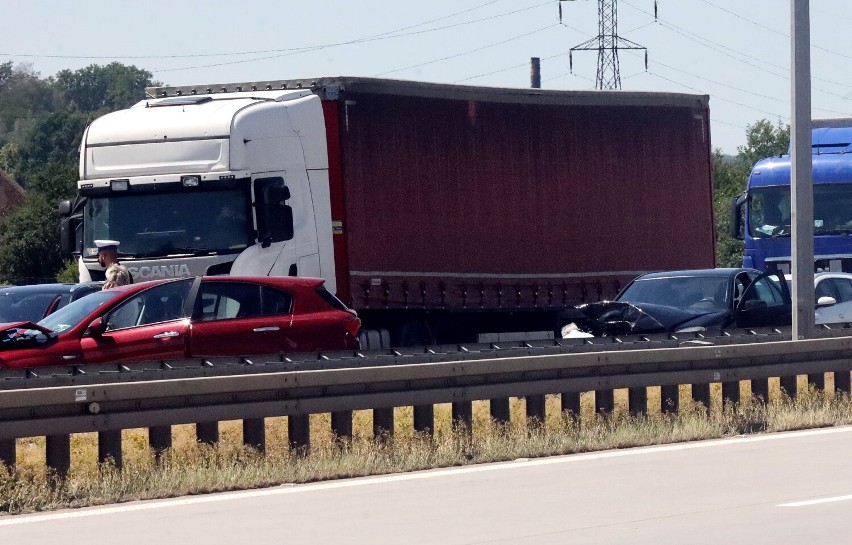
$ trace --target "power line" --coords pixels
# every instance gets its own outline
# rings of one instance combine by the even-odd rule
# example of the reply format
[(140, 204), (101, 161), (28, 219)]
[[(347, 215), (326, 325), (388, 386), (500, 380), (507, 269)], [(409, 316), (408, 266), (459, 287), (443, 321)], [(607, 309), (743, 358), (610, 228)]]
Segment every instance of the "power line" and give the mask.
[[(659, 24), (663, 27), (703, 46), (757, 69), (772, 75), (788, 80), (789, 67), (773, 63), (736, 50), (722, 44), (698, 35), (662, 19), (658, 19)], [(848, 87), (848, 85), (823, 78), (812, 76), (813, 80), (824, 82), (843, 87)], [(650, 16), (647, 12), (631, 4), (627, 0), (622, 0), (628, 7)], [(813, 89), (846, 99), (846, 97), (821, 88), (814, 87)], [(759, 63), (776, 68), (782, 72), (780, 74), (754, 63)]]
[(411, 36), (468, 25), (511, 15), (538, 8), (550, 3), (545, 2), (479, 19), (418, 31), (392, 34), (385, 33), (364, 38), (329, 44), (325, 44), (296, 50), (285, 50), (285, 53), (235, 61), (185, 67), (153, 70), (155, 72), (169, 72), (203, 68), (207, 68), (238, 64), (242, 64), (264, 60), (268, 60), (302, 53), (309, 52), (347, 45), (351, 45), (396, 38)]
[(455, 58), (507, 43), (512, 41), (538, 33), (558, 25), (556, 24), (552, 24), (542, 28), (494, 43), (456, 54), (447, 56), (429, 61), (375, 74), (375, 76), (381, 76), (427, 65)]
[[(118, 57), (126, 59), (172, 59), (251, 55), (309, 50), (353, 43), (363, 40), (371, 40), (389, 37), (411, 29), (448, 19), (474, 11), (495, 3), (500, 0), (491, 0), (480, 5), (423, 22), (352, 41), (299, 47), (248, 51), (173, 55), (111, 55), (107, 56), (89, 55), (28, 54), (0, 53), (0, 56), (35, 58), (86, 59), (112, 59)], [(504, 15), (500, 14), (457, 24), (461, 25), (474, 23), (492, 19)], [(458, 25), (451, 25), (446, 27), (440, 27), (430, 30), (441, 30)], [(539, 4), (526, 9), (537, 7), (545, 4)], [(523, 10), (517, 10), (509, 14), (515, 13)]]
[[(727, 9), (720, 6), (708, 0), (700, 0), (704, 3), (744, 21), (763, 29), (776, 34), (785, 38), (790, 39), (790, 35), (784, 32), (778, 31), (760, 23)], [(811, 43), (811, 47), (843, 58), (852, 59), (852, 56), (848, 55)]]

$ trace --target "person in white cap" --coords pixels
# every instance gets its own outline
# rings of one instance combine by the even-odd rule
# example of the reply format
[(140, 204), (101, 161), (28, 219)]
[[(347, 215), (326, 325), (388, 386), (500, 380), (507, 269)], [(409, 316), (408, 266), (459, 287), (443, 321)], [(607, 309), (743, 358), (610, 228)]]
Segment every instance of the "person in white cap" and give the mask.
[(98, 263), (105, 268), (105, 281), (101, 289), (106, 289), (132, 283), (133, 279), (128, 269), (119, 263), (118, 258), (118, 251), (119, 241), (111, 240), (94, 240), (98, 250)]

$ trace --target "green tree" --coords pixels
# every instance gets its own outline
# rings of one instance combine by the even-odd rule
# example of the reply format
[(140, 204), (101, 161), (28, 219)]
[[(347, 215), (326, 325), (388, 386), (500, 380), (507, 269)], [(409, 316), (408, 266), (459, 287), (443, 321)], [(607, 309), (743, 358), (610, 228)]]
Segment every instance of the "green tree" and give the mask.
[(742, 262), (743, 242), (728, 236), (728, 230), (730, 223), (730, 208), (732, 199), (745, 191), (750, 170), (758, 160), (769, 157), (786, 153), (789, 145), (790, 133), (789, 125), (783, 125), (780, 121), (774, 125), (767, 120), (763, 119), (747, 126), (746, 134), (746, 145), (738, 147), (738, 156), (731, 158), (723, 156), (719, 149), (714, 151), (713, 158), (714, 193), (714, 208), (716, 232), (716, 266), (740, 266)]
[(56, 93), (50, 81), (41, 79), (37, 73), (33, 71), (29, 65), (21, 65), (15, 66), (10, 62), (0, 64), (0, 146), (10, 142), (20, 143), (27, 130), (32, 127), (38, 116), (55, 110), (57, 100)]
[(6, 153), (0, 152), (0, 160), (5, 164), (5, 168), (24, 188), (28, 187), (30, 178), (37, 171), (53, 163), (65, 168), (77, 165), (79, 160), (79, 148), (83, 133), (91, 118), (91, 114), (66, 112), (57, 112), (41, 116), (33, 127), (29, 130), (19, 146), (10, 150)]
[(152, 80), (152, 74), (146, 70), (114, 62), (105, 66), (94, 64), (76, 71), (64, 70), (57, 73), (54, 86), (60, 91), (72, 110), (84, 112), (97, 112), (105, 110), (111, 111), (128, 107), (137, 102), (144, 97), (145, 86), (160, 85)]
[(28, 284), (53, 281), (62, 264), (58, 236), (58, 216), (56, 204), (49, 201), (45, 196), (38, 193), (29, 193), (21, 208), (0, 225), (0, 280), (7, 283), (18, 284)]

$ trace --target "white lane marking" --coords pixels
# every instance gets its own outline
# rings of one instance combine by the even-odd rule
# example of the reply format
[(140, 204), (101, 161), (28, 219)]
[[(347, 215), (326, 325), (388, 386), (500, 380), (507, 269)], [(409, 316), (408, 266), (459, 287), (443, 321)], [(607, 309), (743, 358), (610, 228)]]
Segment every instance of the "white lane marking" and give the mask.
[(794, 502), (779, 504), (778, 507), (801, 507), (833, 502), (848, 501), (852, 500), (852, 495), (843, 495), (845, 496), (840, 496)]
[(814, 436), (852, 432), (852, 426), (837, 427), (749, 436), (739, 436), (731, 438), (665, 445), (531, 459), (525, 458), (510, 462), (494, 463), (471, 466), (419, 471), (408, 473), (305, 484), (287, 484), (271, 488), (232, 492), (227, 492), (165, 500), (149, 500), (110, 507), (93, 507), (62, 511), (48, 514), (30, 515), (0, 516), (0, 527), (134, 512), (226, 501), (240, 500), (287, 494), (292, 494), (425, 479), (519, 468), (588, 461), (660, 453), (719, 447), (747, 443), (792, 439)]

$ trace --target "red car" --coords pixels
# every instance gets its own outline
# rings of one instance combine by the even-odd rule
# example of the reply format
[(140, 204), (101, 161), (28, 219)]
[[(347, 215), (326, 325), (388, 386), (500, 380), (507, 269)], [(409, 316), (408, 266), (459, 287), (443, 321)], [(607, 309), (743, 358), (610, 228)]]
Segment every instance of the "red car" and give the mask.
[(246, 277), (213, 276), (147, 282), (119, 287), (91, 294), (60, 309), (37, 323), (21, 322), (0, 326), (0, 367), (27, 367), (52, 365), (173, 359), (206, 356), (231, 356), (304, 352), (358, 348), (357, 338), (361, 323), (357, 315), (324, 288), (322, 279), (286, 277)]

